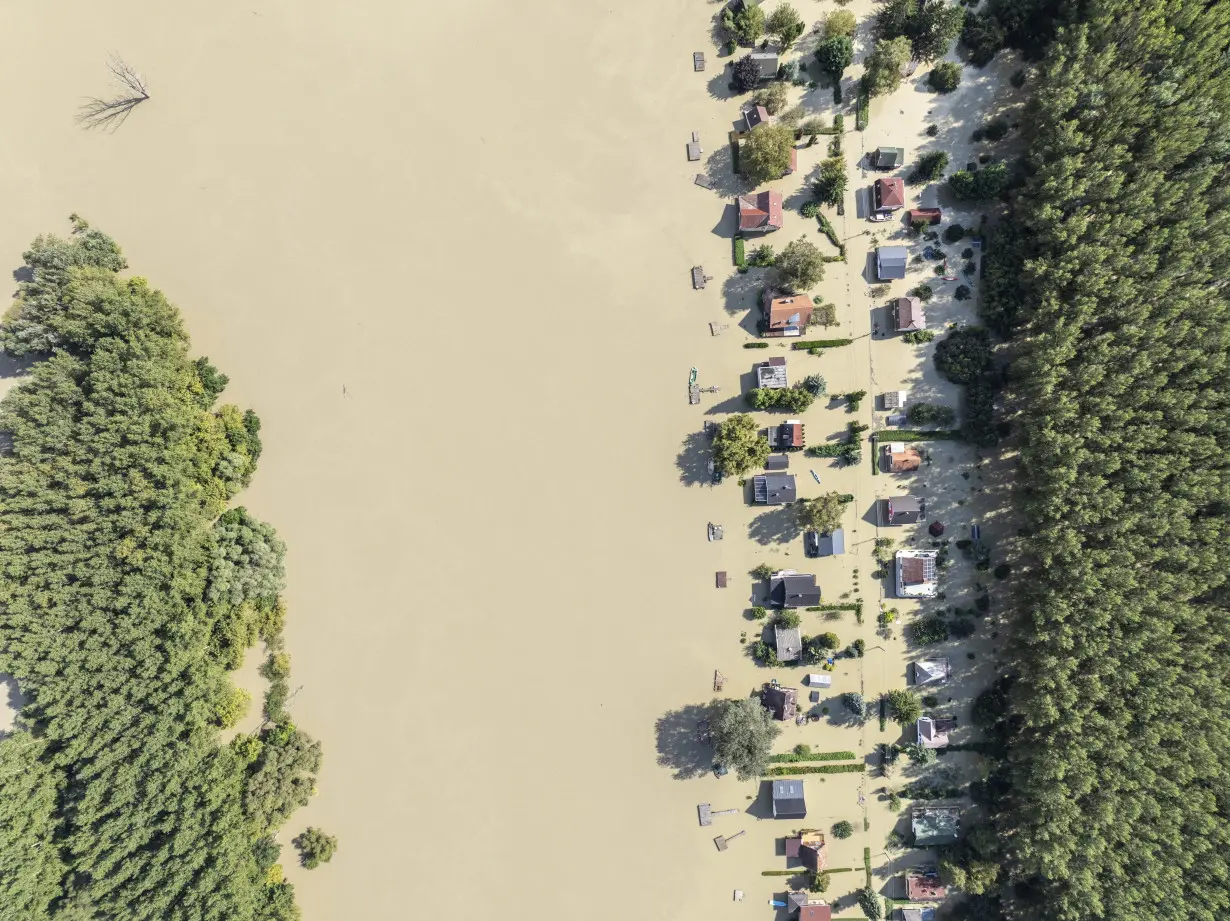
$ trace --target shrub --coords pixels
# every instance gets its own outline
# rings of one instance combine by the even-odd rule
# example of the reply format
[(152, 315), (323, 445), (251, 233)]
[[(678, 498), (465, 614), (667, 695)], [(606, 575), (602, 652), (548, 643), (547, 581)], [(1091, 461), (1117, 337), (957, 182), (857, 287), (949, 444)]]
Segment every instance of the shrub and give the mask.
[(961, 258), (968, 260), (974, 258), (974, 251), (972, 247), (968, 247), (963, 250), (961, 254)]
[(936, 336), (935, 332), (931, 330), (920, 330), (918, 331), (913, 331), (903, 334), (902, 339), (905, 342), (911, 344), (923, 344), (931, 342)]
[(937, 346), (935, 352), (935, 363), (938, 370), (952, 383), (969, 384), (985, 375), (991, 367), (991, 346), (988, 332), (980, 327), (966, 327), (951, 331)]
[(851, 712), (861, 719), (865, 716), (866, 710), (866, 705), (863, 696), (857, 692), (847, 692), (842, 695), (841, 699), (844, 706)]
[(775, 571), (773, 567), (766, 563), (760, 563), (751, 571), (751, 575), (758, 580), (766, 580), (770, 579)]
[(793, 83), (797, 80), (799, 73), (799, 62), (795, 59), (783, 62), (779, 69), (778, 78), (783, 81)]
[(1027, 80), (1027, 75), (1025, 69), (1018, 69), (1010, 76), (1010, 82), (1013, 87), (1018, 89), (1023, 88)]
[(960, 83), (961, 75), (961, 65), (955, 62), (945, 61), (936, 65), (929, 74), (928, 83), (936, 91), (942, 93), (949, 93), (957, 89)]
[(998, 117), (988, 122), (984, 127), (983, 131), (986, 139), (993, 142), (997, 142), (1003, 139), (1007, 134), (1010, 129), (1009, 123), (1003, 118)]
[(934, 695), (925, 695), (922, 699), (923, 706), (935, 708), (939, 703), (938, 697)]
[(858, 891), (858, 902), (866, 917), (872, 921), (879, 921), (882, 917), (882, 910), (879, 898), (874, 888), (870, 885)]
[(965, 263), (962, 268), (962, 272), (967, 276), (972, 276), (976, 273), (977, 267), (975, 262), (971, 260)]
[(740, 237), (736, 237), (733, 242), (733, 256), (734, 264), (741, 269), (746, 267), (745, 240)]
[(767, 772), (769, 776), (792, 776), (817, 774), (865, 773), (865, 763), (861, 762), (854, 763), (809, 765), (802, 766), (798, 765), (778, 766), (772, 767)]
[(847, 178), (845, 158), (839, 156), (827, 158), (820, 163), (820, 177), (814, 187), (814, 193), (818, 200), (825, 204), (835, 205), (840, 202), (847, 188)]
[(933, 289), (928, 284), (923, 284), (916, 287), (911, 293), (922, 301), (926, 302), (932, 299), (934, 295)]
[(774, 261), (774, 251), (771, 244), (766, 243), (760, 245), (752, 252), (751, 257), (747, 260), (750, 265), (758, 267), (768, 267), (773, 265)]
[(857, 657), (863, 657), (865, 653), (865, 641), (861, 638), (855, 640), (851, 645), (851, 647)]
[(851, 823), (843, 820), (835, 823), (832, 827), (832, 833), (834, 837), (840, 840), (848, 839), (853, 833), (853, 827)]
[(769, 344), (766, 342), (748, 342), (743, 344), (743, 348), (748, 349), (761, 349), (768, 348)]
[(954, 299), (961, 301), (969, 299), (972, 295), (972, 291), (970, 287), (966, 285), (959, 285), (954, 292)]
[(902, 747), (902, 752), (906, 754), (909, 759), (913, 764), (922, 765), (933, 763), (937, 760), (937, 756), (934, 750), (916, 743), (910, 743)]
[(821, 325), (827, 327), (836, 325), (837, 321), (836, 316), (836, 305), (831, 303), (822, 303), (814, 308), (811, 323)]
[(866, 391), (855, 391), (844, 395), (847, 402), (847, 410), (853, 412), (858, 409), (862, 401), (866, 396)]
[(948, 638), (948, 627), (946, 623), (937, 617), (929, 617), (912, 623), (907, 629), (907, 636), (914, 643), (918, 645), (927, 645), (942, 642)]
[(797, 127), (801, 135), (810, 137), (814, 139), (818, 135), (825, 132), (826, 127), (823, 120), (818, 117), (812, 117), (805, 120)]
[(801, 625), (801, 615), (796, 611), (792, 609), (783, 609), (776, 612), (774, 616), (774, 624), (786, 628), (795, 628)]
[(808, 219), (815, 218), (819, 211), (819, 204), (815, 201), (807, 201), (801, 206), (800, 211), (801, 216)]
[(808, 891), (819, 893), (823, 893), (827, 891), (830, 885), (830, 875), (828, 871), (814, 871), (808, 876), (807, 887)]
[(857, 103), (856, 118), (856, 130), (860, 131), (865, 130), (869, 123), (870, 103), (870, 94), (865, 81), (860, 81)]
[(932, 124), (927, 127), (926, 132), (925, 132), (927, 136), (932, 137), (936, 137), (938, 134), (938, 125)]
[(777, 658), (774, 647), (766, 643), (761, 639), (748, 647), (750, 656), (760, 665), (766, 667), (776, 667), (780, 664)]
[(957, 619), (949, 627), (949, 633), (951, 637), (958, 639), (966, 638), (973, 635), (976, 631), (976, 625), (972, 620), (964, 619)]
[(945, 243), (954, 244), (963, 239), (965, 235), (965, 228), (959, 224), (951, 224), (943, 233), (943, 239)]
[(989, 611), (991, 604), (989, 595), (979, 595), (975, 602), (975, 605), (978, 611), (984, 613), (984, 614)]
[(894, 721), (903, 726), (913, 724), (921, 715), (921, 706), (917, 698), (910, 691), (903, 689), (895, 689), (888, 692), (885, 696), (888, 714)]
[(308, 869), (312, 869), (322, 864), (330, 861), (337, 848), (337, 839), (316, 828), (308, 827), (305, 831), (295, 838), (292, 843), (298, 848), (302, 865)]
[(844, 257), (844, 245), (842, 244), (835, 228), (825, 215), (819, 214), (817, 215), (820, 227), (822, 231), (833, 245), (840, 249)]
[(840, 646), (840, 641), (836, 634), (829, 632), (825, 632), (813, 638), (814, 643), (821, 649), (834, 650)]
[(775, 82), (754, 91), (753, 98), (753, 104), (764, 106), (770, 115), (776, 115), (784, 109), (788, 101), (789, 91), (785, 83)]
[(767, 617), (768, 613), (767, 609), (762, 606), (753, 606), (751, 609), (752, 618), (758, 621), (762, 621)]
[(916, 403), (910, 406), (907, 415), (910, 424), (922, 426), (932, 425), (939, 426), (950, 426), (955, 420), (956, 413), (951, 407), (940, 405), (924, 403)]
[(857, 26), (857, 18), (853, 13), (843, 10), (829, 12), (825, 20), (825, 33), (827, 37), (840, 36), (854, 37)]

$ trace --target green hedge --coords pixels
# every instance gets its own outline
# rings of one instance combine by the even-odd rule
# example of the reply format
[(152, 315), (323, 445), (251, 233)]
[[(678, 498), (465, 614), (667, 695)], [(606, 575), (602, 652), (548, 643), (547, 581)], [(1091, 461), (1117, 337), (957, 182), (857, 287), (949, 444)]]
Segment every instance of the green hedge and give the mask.
[(881, 432), (879, 436), (885, 441), (911, 442), (932, 441), (964, 441), (964, 436), (960, 430), (936, 430), (930, 431), (905, 429)]
[(821, 231), (825, 233), (826, 236), (832, 244), (840, 250), (843, 259), (845, 255), (845, 248), (835, 228), (824, 214), (818, 214), (817, 217)]
[(813, 774), (865, 773), (866, 765), (862, 762), (847, 764), (832, 764), (797, 766), (785, 766), (769, 768), (768, 776), (792, 776)]
[(853, 760), (858, 757), (855, 753), (846, 751), (832, 752), (809, 752), (800, 754), (793, 752), (773, 755), (769, 757), (769, 762), (790, 763), (812, 761), (840, 761)]
[(792, 343), (792, 349), (797, 350), (808, 350), (814, 348), (829, 348), (845, 346), (853, 343), (853, 339), (835, 339), (831, 340), (815, 340), (797, 341)]
[(863, 859), (866, 878), (866, 886), (870, 888), (873, 884), (871, 862), (871, 852), (869, 847), (865, 847)]
[(743, 344), (743, 348), (748, 349), (757, 349), (768, 348), (769, 344), (765, 342), (749, 342)]
[(868, 126), (869, 122), (870, 95), (865, 85), (860, 81), (857, 105), (856, 122), (856, 130), (863, 131)]
[(745, 244), (742, 237), (735, 237), (733, 243), (733, 261), (736, 267), (744, 270), (747, 266), (745, 252)]

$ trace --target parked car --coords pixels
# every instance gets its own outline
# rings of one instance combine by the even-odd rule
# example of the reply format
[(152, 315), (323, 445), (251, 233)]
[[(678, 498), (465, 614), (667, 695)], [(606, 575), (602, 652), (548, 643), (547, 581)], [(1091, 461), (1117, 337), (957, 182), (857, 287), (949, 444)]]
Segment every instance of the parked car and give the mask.
[(810, 557), (815, 557), (819, 556), (820, 548), (820, 534), (816, 531), (809, 531), (804, 534), (804, 544), (805, 556)]

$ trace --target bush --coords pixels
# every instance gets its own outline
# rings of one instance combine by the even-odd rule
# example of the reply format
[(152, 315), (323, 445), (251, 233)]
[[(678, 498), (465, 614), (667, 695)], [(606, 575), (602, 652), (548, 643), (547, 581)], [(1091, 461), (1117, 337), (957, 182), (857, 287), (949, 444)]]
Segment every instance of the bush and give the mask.
[(957, 89), (960, 83), (962, 69), (959, 63), (945, 61), (936, 65), (929, 74), (928, 83), (936, 91), (942, 93), (949, 93)]
[(1013, 87), (1018, 89), (1023, 88), (1027, 80), (1027, 75), (1025, 69), (1018, 69), (1010, 76), (1010, 82)]
[(972, 291), (970, 287), (966, 285), (959, 285), (954, 292), (954, 299), (958, 301), (963, 301), (968, 299), (972, 296)]
[(838, 247), (844, 258), (844, 245), (842, 244), (835, 228), (824, 214), (817, 215), (820, 227), (822, 231), (833, 245)]
[(890, 691), (885, 695), (885, 699), (889, 716), (900, 725), (904, 726), (915, 723), (921, 715), (921, 706), (917, 698), (910, 691), (903, 689), (895, 689)]
[(847, 402), (847, 410), (851, 412), (856, 411), (867, 394), (866, 391), (855, 391), (844, 395)]
[(932, 137), (936, 137), (938, 134), (938, 125), (932, 124), (927, 127), (926, 132), (925, 132), (927, 136)]
[(801, 388), (814, 397), (818, 397), (822, 395), (826, 392), (826, 383), (824, 377), (818, 374), (813, 374), (806, 377), (801, 383)]
[(865, 653), (865, 640), (860, 638), (855, 640), (851, 645), (851, 647), (854, 652), (856, 657), (863, 657)]
[(927, 645), (945, 641), (949, 634), (947, 623), (937, 617), (929, 617), (915, 622), (908, 627), (906, 632), (910, 641), (918, 645)]
[(765, 342), (748, 342), (743, 344), (743, 348), (748, 349), (761, 349), (768, 348), (769, 344)]
[(801, 615), (796, 611), (792, 609), (783, 609), (776, 612), (774, 616), (774, 624), (786, 628), (795, 628), (800, 626), (801, 622)]
[(865, 130), (869, 123), (870, 103), (870, 94), (865, 80), (860, 82), (857, 102), (856, 119), (856, 130), (860, 131)]
[(984, 594), (977, 597), (975, 605), (978, 611), (985, 614), (989, 611), (991, 604), (989, 595)]
[(888, 794), (887, 805), (890, 811), (895, 813), (899, 811), (901, 807), (901, 797), (895, 792)]
[(937, 181), (941, 178), (949, 163), (949, 154), (945, 151), (932, 151), (920, 157), (908, 178), (909, 184), (920, 184)]
[(835, 205), (840, 202), (847, 188), (847, 181), (846, 165), (844, 157), (829, 157), (820, 163), (820, 179), (815, 183), (814, 192), (816, 198), (824, 204)]
[(879, 898), (875, 890), (871, 885), (869, 885), (858, 891), (858, 902), (866, 917), (872, 921), (879, 921), (882, 917), (882, 910)]
[(925, 403), (916, 403), (910, 406), (907, 415), (910, 424), (921, 426), (949, 426), (955, 421), (956, 413), (951, 407)]
[(961, 254), (961, 258), (968, 260), (974, 258), (974, 251), (972, 247), (968, 247), (963, 250)]
[(811, 765), (801, 766), (797, 765), (779, 766), (772, 767), (767, 772), (769, 776), (795, 776), (813, 774), (826, 774), (859, 773), (865, 772), (866, 764), (862, 761), (854, 763)]
[(740, 268), (746, 268), (745, 240), (741, 237), (736, 237), (733, 242), (733, 256), (734, 264)]
[(901, 747), (902, 752), (906, 754), (912, 764), (923, 765), (933, 763), (937, 760), (937, 756), (934, 750), (916, 743), (911, 743)]
[(799, 63), (797, 59), (793, 59), (783, 63), (779, 69), (778, 78), (784, 82), (793, 83), (798, 79), (799, 71)]
[(923, 344), (931, 342), (936, 336), (936, 332), (929, 330), (921, 330), (917, 331), (913, 331), (903, 334), (902, 340), (909, 344)]
[(305, 868), (312, 869), (322, 864), (330, 861), (337, 848), (337, 839), (316, 828), (308, 827), (305, 831), (295, 838), (292, 843), (300, 850), (300, 861)]
[(807, 744), (796, 745), (790, 753), (771, 755), (768, 761), (776, 763), (790, 763), (814, 761), (819, 762), (828, 762), (854, 760), (859, 756), (854, 752), (848, 751), (826, 752), (815, 751)]
[(853, 827), (851, 823), (843, 820), (835, 823), (832, 827), (832, 835), (839, 840), (844, 840), (849, 838), (853, 833)]
[(751, 257), (747, 260), (750, 265), (758, 267), (768, 267), (774, 265), (774, 251), (771, 244), (765, 243), (757, 247), (752, 253)]
[(808, 891), (819, 893), (823, 893), (827, 891), (830, 885), (830, 876), (829, 871), (813, 871), (808, 877), (807, 886)]
[(815, 218), (819, 211), (819, 204), (815, 201), (807, 201), (801, 206), (800, 211), (801, 216), (808, 219)]
[(816, 117), (812, 117), (805, 120), (797, 127), (801, 135), (813, 138), (822, 133), (825, 133), (826, 127), (822, 118)]
[(934, 295), (933, 289), (928, 284), (923, 284), (916, 287), (911, 293), (922, 301), (926, 302), (932, 299)]
[(843, 694), (841, 698), (843, 705), (860, 719), (864, 717), (866, 712), (866, 705), (863, 696), (857, 692), (848, 692)]
[(751, 575), (758, 580), (767, 580), (771, 578), (775, 570), (772, 566), (766, 563), (760, 563), (751, 571)]
[(753, 104), (764, 106), (770, 115), (776, 115), (784, 109), (788, 101), (789, 95), (788, 87), (784, 83), (775, 82), (754, 91), (753, 98)]
[(751, 614), (754, 620), (760, 621), (764, 621), (768, 614), (768, 610), (762, 606), (753, 606), (751, 609)]
[(964, 238), (965, 234), (965, 228), (959, 224), (951, 224), (943, 233), (943, 239), (946, 244), (954, 244)]
[(776, 655), (775, 648), (761, 640), (758, 641), (748, 647), (750, 656), (760, 665), (764, 667), (776, 667), (780, 664)]
[(980, 327), (966, 327), (951, 331), (937, 346), (935, 352), (935, 363), (938, 370), (952, 383), (969, 384), (987, 374), (991, 366), (991, 346), (988, 332)]
[(836, 634), (829, 632), (825, 632), (813, 638), (814, 644), (821, 649), (830, 650), (836, 650), (840, 645), (840, 641)]
[(815, 307), (813, 311), (811, 323), (827, 327), (836, 325), (837, 321), (836, 316), (836, 305), (831, 303), (824, 303)]

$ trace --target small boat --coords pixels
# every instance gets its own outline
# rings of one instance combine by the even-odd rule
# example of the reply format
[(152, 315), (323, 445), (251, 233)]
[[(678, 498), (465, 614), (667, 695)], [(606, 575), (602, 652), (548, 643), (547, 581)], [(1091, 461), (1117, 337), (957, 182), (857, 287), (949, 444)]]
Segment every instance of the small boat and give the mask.
[(821, 479), (814, 469), (811, 469), (810, 472), (813, 478), (817, 484), (821, 483)]
[(698, 370), (695, 366), (691, 368), (689, 380), (689, 386), (695, 385), (698, 378)]
[(708, 525), (708, 540), (713, 541), (722, 540), (724, 536), (724, 531), (723, 526), (710, 523)]

